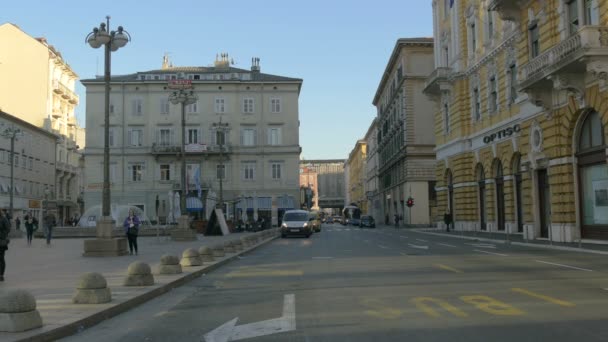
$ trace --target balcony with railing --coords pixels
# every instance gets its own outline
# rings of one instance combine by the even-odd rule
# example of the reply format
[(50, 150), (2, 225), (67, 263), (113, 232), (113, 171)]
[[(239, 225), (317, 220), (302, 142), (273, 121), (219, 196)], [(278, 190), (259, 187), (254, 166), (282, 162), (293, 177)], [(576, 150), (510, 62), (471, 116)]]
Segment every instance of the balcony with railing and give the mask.
[(442, 84), (447, 84), (449, 76), (451, 73), (451, 68), (445, 67), (438, 67), (430, 74), (426, 80), (425, 84), (424, 93), (431, 95), (439, 95), (442, 89)]
[(556, 74), (577, 74), (584, 78), (587, 64), (599, 60), (597, 59), (608, 60), (608, 27), (600, 26), (584, 26), (576, 33), (570, 37), (549, 49), (522, 66), (519, 78), (519, 89), (524, 91), (530, 88), (541, 87), (545, 84), (549, 85), (548, 78)]
[(65, 99), (69, 102), (73, 104), (78, 104), (79, 102), (79, 97), (75, 92), (65, 85), (59, 81), (54, 79), (53, 84), (53, 90), (56, 94), (61, 95), (61, 97)]
[[(185, 145), (185, 154), (220, 154), (220, 145), (191, 144)], [(152, 154), (164, 155), (177, 154), (181, 153), (181, 145), (160, 143), (153, 143), (151, 150)], [(221, 145), (222, 149), (221, 153), (230, 153), (232, 149), (230, 144)]]

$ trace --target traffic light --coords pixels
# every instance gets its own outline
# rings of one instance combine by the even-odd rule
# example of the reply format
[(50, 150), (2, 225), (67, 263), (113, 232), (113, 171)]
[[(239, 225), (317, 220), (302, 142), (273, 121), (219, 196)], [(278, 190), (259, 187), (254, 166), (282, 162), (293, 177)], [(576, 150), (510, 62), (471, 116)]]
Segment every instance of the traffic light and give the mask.
[(414, 199), (411, 197), (410, 196), (407, 200), (406, 205), (407, 203), (407, 206), (411, 208), (413, 205), (414, 207)]

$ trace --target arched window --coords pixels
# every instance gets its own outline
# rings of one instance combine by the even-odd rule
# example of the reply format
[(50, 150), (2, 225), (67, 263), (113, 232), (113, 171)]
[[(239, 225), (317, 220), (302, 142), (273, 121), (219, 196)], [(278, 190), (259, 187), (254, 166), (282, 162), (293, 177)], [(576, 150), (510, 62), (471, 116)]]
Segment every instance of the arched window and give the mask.
[(606, 162), (604, 132), (604, 128), (599, 114), (594, 110), (589, 110), (587, 113), (582, 115), (583, 122), (580, 127), (577, 143), (577, 156), (579, 176), (579, 191), (581, 207), (581, 233), (583, 238), (591, 238), (608, 239), (608, 168)]

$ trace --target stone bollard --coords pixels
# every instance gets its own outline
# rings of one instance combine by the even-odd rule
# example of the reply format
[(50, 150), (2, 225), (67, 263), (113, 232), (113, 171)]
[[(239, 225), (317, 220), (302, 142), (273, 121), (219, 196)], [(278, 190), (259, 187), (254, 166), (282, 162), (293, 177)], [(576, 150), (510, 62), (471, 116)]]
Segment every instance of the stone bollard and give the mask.
[(159, 274), (165, 275), (174, 274), (178, 274), (182, 273), (182, 268), (180, 264), (180, 261), (178, 257), (173, 255), (163, 255), (160, 260)]
[(224, 243), (224, 251), (227, 253), (235, 253), (235, 249), (233, 245), (232, 246), (232, 242), (228, 241)]
[(125, 286), (149, 286), (154, 284), (154, 279), (151, 270), (150, 266), (146, 263), (137, 261), (130, 264), (127, 271), (127, 276), (122, 284)]
[(251, 245), (251, 238), (248, 236), (244, 236), (240, 238), (241, 243), (244, 249), (250, 247)]
[(199, 254), (197, 250), (192, 248), (188, 248), (190, 249), (187, 249), (183, 252), (182, 257), (180, 264), (185, 267), (190, 266), (201, 266), (202, 262), (199, 256)]
[(36, 301), (32, 294), (24, 290), (7, 290), (9, 289), (0, 291), (0, 331), (5, 332), (19, 332), (38, 328), (42, 326), (42, 319), (36, 307)]
[(225, 257), (224, 246), (223, 244), (217, 244), (212, 247), (213, 255), (214, 259), (216, 257)]
[(214, 260), (212, 249), (207, 246), (201, 246), (198, 251), (200, 258), (202, 262), (213, 262)]
[(106, 279), (100, 273), (90, 272), (82, 275), (79, 280), (76, 290), (76, 292), (72, 298), (72, 302), (75, 304), (96, 304), (111, 302), (111, 292), (107, 285)]

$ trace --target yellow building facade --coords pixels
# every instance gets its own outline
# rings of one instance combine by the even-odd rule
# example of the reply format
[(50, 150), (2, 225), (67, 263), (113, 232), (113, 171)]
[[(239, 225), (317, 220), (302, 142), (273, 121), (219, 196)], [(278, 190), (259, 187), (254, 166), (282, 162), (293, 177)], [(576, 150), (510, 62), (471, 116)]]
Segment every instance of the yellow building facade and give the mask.
[(348, 196), (351, 202), (346, 204), (355, 203), (360, 208), (362, 214), (368, 214), (368, 205), (365, 192), (366, 170), (367, 148), (367, 142), (364, 140), (358, 140), (355, 146), (349, 155), (347, 162), (348, 166), (347, 168), (349, 173), (347, 186)]
[(608, 2), (595, 0), (510, 1), (502, 0), (447, 0), (433, 2), (435, 46), (435, 69), (427, 80), (425, 92), (441, 105), (435, 116), (438, 206), (437, 225), (443, 226), (443, 213), (452, 212), (456, 229), (523, 234), (528, 238), (544, 238), (565, 242), (583, 239), (608, 239), (608, 175), (605, 125), (608, 119)]

